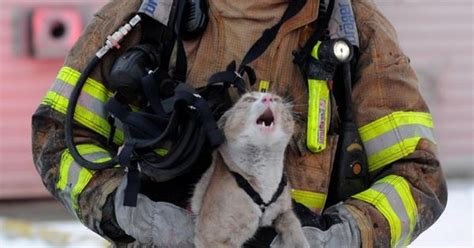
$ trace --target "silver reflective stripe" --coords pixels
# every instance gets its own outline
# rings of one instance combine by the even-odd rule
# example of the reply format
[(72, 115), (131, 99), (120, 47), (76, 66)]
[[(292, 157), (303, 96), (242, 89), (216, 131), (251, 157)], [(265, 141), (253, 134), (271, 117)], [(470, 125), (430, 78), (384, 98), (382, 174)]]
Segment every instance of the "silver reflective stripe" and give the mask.
[(143, 0), (139, 10), (140, 13), (143, 13), (154, 19), (162, 24), (166, 26), (168, 25), (170, 15), (174, 0)]
[(410, 228), (410, 220), (407, 212), (402, 200), (397, 191), (392, 185), (387, 183), (378, 182), (370, 188), (384, 194), (393, 210), (396, 214), (400, 222), (401, 230), (401, 234), (398, 240), (397, 247), (403, 246), (404, 244), (410, 242), (406, 240), (410, 238), (411, 231)]
[[(82, 91), (79, 97), (78, 101), (78, 105), (79, 105), (87, 109), (102, 119), (107, 120), (108, 116), (108, 112), (104, 108), (104, 102), (90, 95), (83, 91)], [(59, 95), (64, 97), (68, 99), (72, 93), (74, 86), (63, 81), (64, 80), (56, 79), (53, 85), (50, 90), (51, 91), (56, 93)], [(115, 124), (118, 130), (123, 130), (123, 125), (120, 120), (116, 119)]]
[[(77, 217), (77, 214), (73, 206), (78, 203), (73, 203), (72, 195), (71, 194), (75, 186), (79, 180), (80, 173), (84, 168), (80, 166), (77, 162), (71, 160), (72, 162), (69, 167), (69, 171), (67, 173), (67, 178), (62, 180), (67, 180), (66, 187), (62, 190), (58, 194), (60, 198), (66, 206), (68, 211), (73, 214)], [(96, 153), (82, 154), (84, 158), (90, 161), (96, 161), (107, 158), (111, 158), (109, 154), (105, 152), (94, 152)], [(68, 166), (65, 164), (61, 164), (61, 166)]]
[[(82, 91), (79, 98), (78, 103), (82, 106), (86, 108), (105, 119), (107, 119), (107, 113), (103, 107), (104, 103), (88, 94), (83, 91)], [(63, 81), (58, 79), (56, 79), (54, 84), (50, 91), (53, 91), (62, 96), (66, 98), (69, 98), (74, 88), (75, 87)]]
[(377, 181), (371, 188), (352, 196), (352, 198), (358, 199), (373, 205), (384, 216), (390, 227), (391, 247), (408, 246), (411, 236), (418, 220), (418, 208), (412, 194), (409, 182), (403, 177), (395, 175), (389, 175)]
[(58, 197), (62, 202), (66, 208), (69, 213), (73, 215), (77, 218), (78, 217), (77, 214), (73, 208), (72, 200), (70, 194), (72, 190), (73, 187), (72, 184), (68, 184), (64, 190), (59, 190), (58, 193)]
[[(330, 21), (328, 25), (329, 34), (332, 39), (339, 38), (346, 38), (353, 45), (359, 48), (359, 36), (354, 14), (352, 7), (351, 0), (336, 0), (335, 3), (333, 12)], [(328, 6), (330, 0), (325, 0), (325, 6)]]
[(400, 126), (392, 130), (380, 135), (373, 139), (364, 142), (364, 147), (368, 156), (370, 156), (376, 153), (392, 146), (399, 143), (404, 140), (408, 138), (418, 137), (425, 138), (435, 143), (434, 133), (433, 135), (433, 129), (422, 125), (413, 124), (415, 125), (406, 125)]

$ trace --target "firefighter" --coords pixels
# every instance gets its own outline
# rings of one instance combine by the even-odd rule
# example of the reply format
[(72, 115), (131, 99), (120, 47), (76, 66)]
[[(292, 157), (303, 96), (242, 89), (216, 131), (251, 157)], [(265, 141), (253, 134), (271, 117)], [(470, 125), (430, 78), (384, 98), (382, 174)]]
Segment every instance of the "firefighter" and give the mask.
[[(293, 199), (300, 210), (307, 240), (315, 247), (373, 247), (406, 246), (434, 223), (444, 210), (447, 200), (447, 191), (445, 181), (436, 152), (432, 118), (428, 108), (419, 91), (419, 82), (407, 58), (399, 46), (395, 30), (371, 0), (352, 0), (352, 8), (359, 31), (360, 50), (354, 75), (355, 82), (352, 90), (353, 114), (368, 158), (368, 188), (335, 204), (326, 204), (326, 200), (331, 194), (329, 187), (338, 138), (334, 133), (327, 136), (327, 148), (317, 153), (309, 151), (306, 146), (307, 89), (302, 74), (293, 62), (292, 52), (302, 47), (313, 31), (311, 24), (318, 18), (319, 0), (307, 0), (302, 10), (282, 25), (270, 47), (251, 64), (257, 75), (257, 81), (270, 82), (271, 91), (293, 99), (294, 111), (298, 117), (296, 131), (287, 153), (287, 169), (290, 183), (294, 189)], [(187, 210), (192, 185), (199, 177), (200, 168), (177, 179), (158, 184), (142, 176), (136, 207), (124, 206), (123, 201), (127, 182), (126, 171), (120, 167), (94, 171), (82, 167), (74, 161), (66, 146), (64, 123), (69, 96), (75, 83), (86, 66), (90, 57), (102, 46), (107, 37), (140, 7), (141, 0), (113, 0), (100, 10), (70, 52), (54, 83), (32, 117), (34, 162), (46, 188), (75, 216), (87, 227), (118, 246), (149, 245), (172, 247), (192, 247), (193, 237), (193, 214)], [(184, 43), (188, 62), (187, 83), (195, 87), (203, 86), (213, 73), (224, 70), (231, 61), (239, 61), (264, 30), (278, 22), (290, 2), (285, 0), (237, 1), (209, 0), (209, 22), (204, 32), (198, 37)], [(110, 126), (103, 112), (103, 103), (111, 95), (107, 83), (111, 66), (120, 53), (114, 51), (94, 70), (82, 91), (75, 115), (74, 136), (79, 152), (90, 161), (105, 161), (118, 150), (121, 138), (119, 134), (115, 136), (111, 145), (107, 142)], [(139, 30), (132, 32), (122, 45), (124, 51), (138, 42), (141, 34)], [(275, 237), (259, 231), (254, 242), (268, 245)], [(332, 122), (337, 122), (337, 111), (333, 111)], [(209, 158), (201, 157), (200, 163), (208, 163)]]

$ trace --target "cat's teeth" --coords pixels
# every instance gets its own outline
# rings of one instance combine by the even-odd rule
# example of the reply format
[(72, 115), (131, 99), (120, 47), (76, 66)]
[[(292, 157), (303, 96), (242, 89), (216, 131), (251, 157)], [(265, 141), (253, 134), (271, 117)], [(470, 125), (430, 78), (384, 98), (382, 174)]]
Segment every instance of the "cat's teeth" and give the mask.
[(274, 126), (274, 122), (271, 122), (270, 127), (273, 127)]

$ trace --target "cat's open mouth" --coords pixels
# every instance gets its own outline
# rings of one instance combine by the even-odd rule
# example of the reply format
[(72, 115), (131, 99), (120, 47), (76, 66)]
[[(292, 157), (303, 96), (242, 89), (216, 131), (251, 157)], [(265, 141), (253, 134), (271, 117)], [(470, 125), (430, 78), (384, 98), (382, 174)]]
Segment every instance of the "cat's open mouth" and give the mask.
[(256, 123), (259, 127), (264, 129), (267, 130), (272, 129), (274, 126), (275, 121), (273, 113), (270, 108), (267, 108), (264, 113), (257, 118)]

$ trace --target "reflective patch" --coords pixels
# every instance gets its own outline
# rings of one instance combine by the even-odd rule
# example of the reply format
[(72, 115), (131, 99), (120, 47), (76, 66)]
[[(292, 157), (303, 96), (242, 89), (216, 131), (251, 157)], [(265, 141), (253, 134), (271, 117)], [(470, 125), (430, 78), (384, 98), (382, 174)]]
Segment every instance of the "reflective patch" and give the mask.
[(323, 209), (326, 201), (327, 195), (320, 193), (311, 192), (307, 191), (299, 190), (292, 189), (291, 192), (292, 199), (301, 204), (313, 210), (319, 210)]
[(329, 126), (330, 108), (330, 92), (327, 81), (322, 80), (318, 80), (308, 79), (308, 105), (307, 138), (307, 145), (308, 149), (315, 153), (320, 152), (326, 149), (327, 143), (327, 134)]
[[(329, 35), (332, 39), (339, 38), (344, 38), (351, 42), (352, 45), (359, 47), (359, 35), (358, 30), (353, 11), (351, 1), (349, 0), (336, 0), (335, 3), (333, 12), (330, 20), (328, 26)], [(326, 0), (326, 5), (324, 6), (328, 6), (328, 1)]]
[[(107, 90), (104, 85), (94, 80), (89, 78), (86, 82), (83, 88), (76, 107), (74, 118), (77, 122), (107, 138), (108, 138), (111, 128), (107, 120), (108, 114), (104, 107), (105, 102), (112, 96), (112, 93)], [(80, 73), (68, 67), (63, 67), (58, 74), (57, 78), (44, 99), (43, 98), (42, 104), (47, 105), (59, 112), (66, 114), (70, 96), (76, 83), (80, 76)], [(116, 119), (116, 124), (117, 128), (113, 140), (115, 144), (123, 144), (123, 129), (120, 121)]]
[(421, 138), (427, 139), (434, 143), (435, 141), (433, 130), (433, 124), (431, 115), (427, 113), (415, 112), (395, 112), (391, 114), (362, 127), (359, 130), (368, 158), (369, 172), (372, 172), (385, 166), (397, 160), (407, 156), (414, 152), (418, 143)]
[(269, 91), (270, 82), (267, 80), (261, 80), (259, 83), (259, 92), (263, 92), (264, 93)]
[(173, 4), (173, 0), (143, 0), (139, 10), (140, 13), (143, 13), (154, 19), (162, 24), (166, 26), (168, 25), (170, 15)]
[(394, 247), (407, 246), (411, 240), (411, 235), (414, 229), (417, 219), (417, 207), (411, 192), (409, 184), (403, 177), (392, 175), (390, 175), (378, 181), (369, 189), (353, 196), (355, 198), (369, 203), (379, 210), (389, 223), (391, 234), (391, 246)]
[(169, 150), (164, 148), (156, 148), (158, 149), (154, 149), (154, 152), (159, 155), (163, 157), (167, 155), (168, 153), (169, 155)]
[[(107, 90), (107, 88), (101, 83), (89, 77), (83, 87), (82, 91), (103, 102), (104, 103), (111, 97), (113, 96), (113, 93)], [(58, 74), (57, 79), (70, 85), (75, 86), (81, 75), (80, 72), (69, 67), (62, 67)]]
[[(77, 163), (76, 163), (68, 150), (67, 150), (62, 153), (59, 171), (59, 179), (56, 185), (57, 189), (59, 190), (58, 195), (71, 214), (78, 216), (78, 197), (92, 178), (94, 171), (82, 167)], [(104, 149), (94, 145), (83, 144), (77, 146), (79, 153), (86, 159), (98, 163), (107, 161), (111, 159), (110, 154)]]

